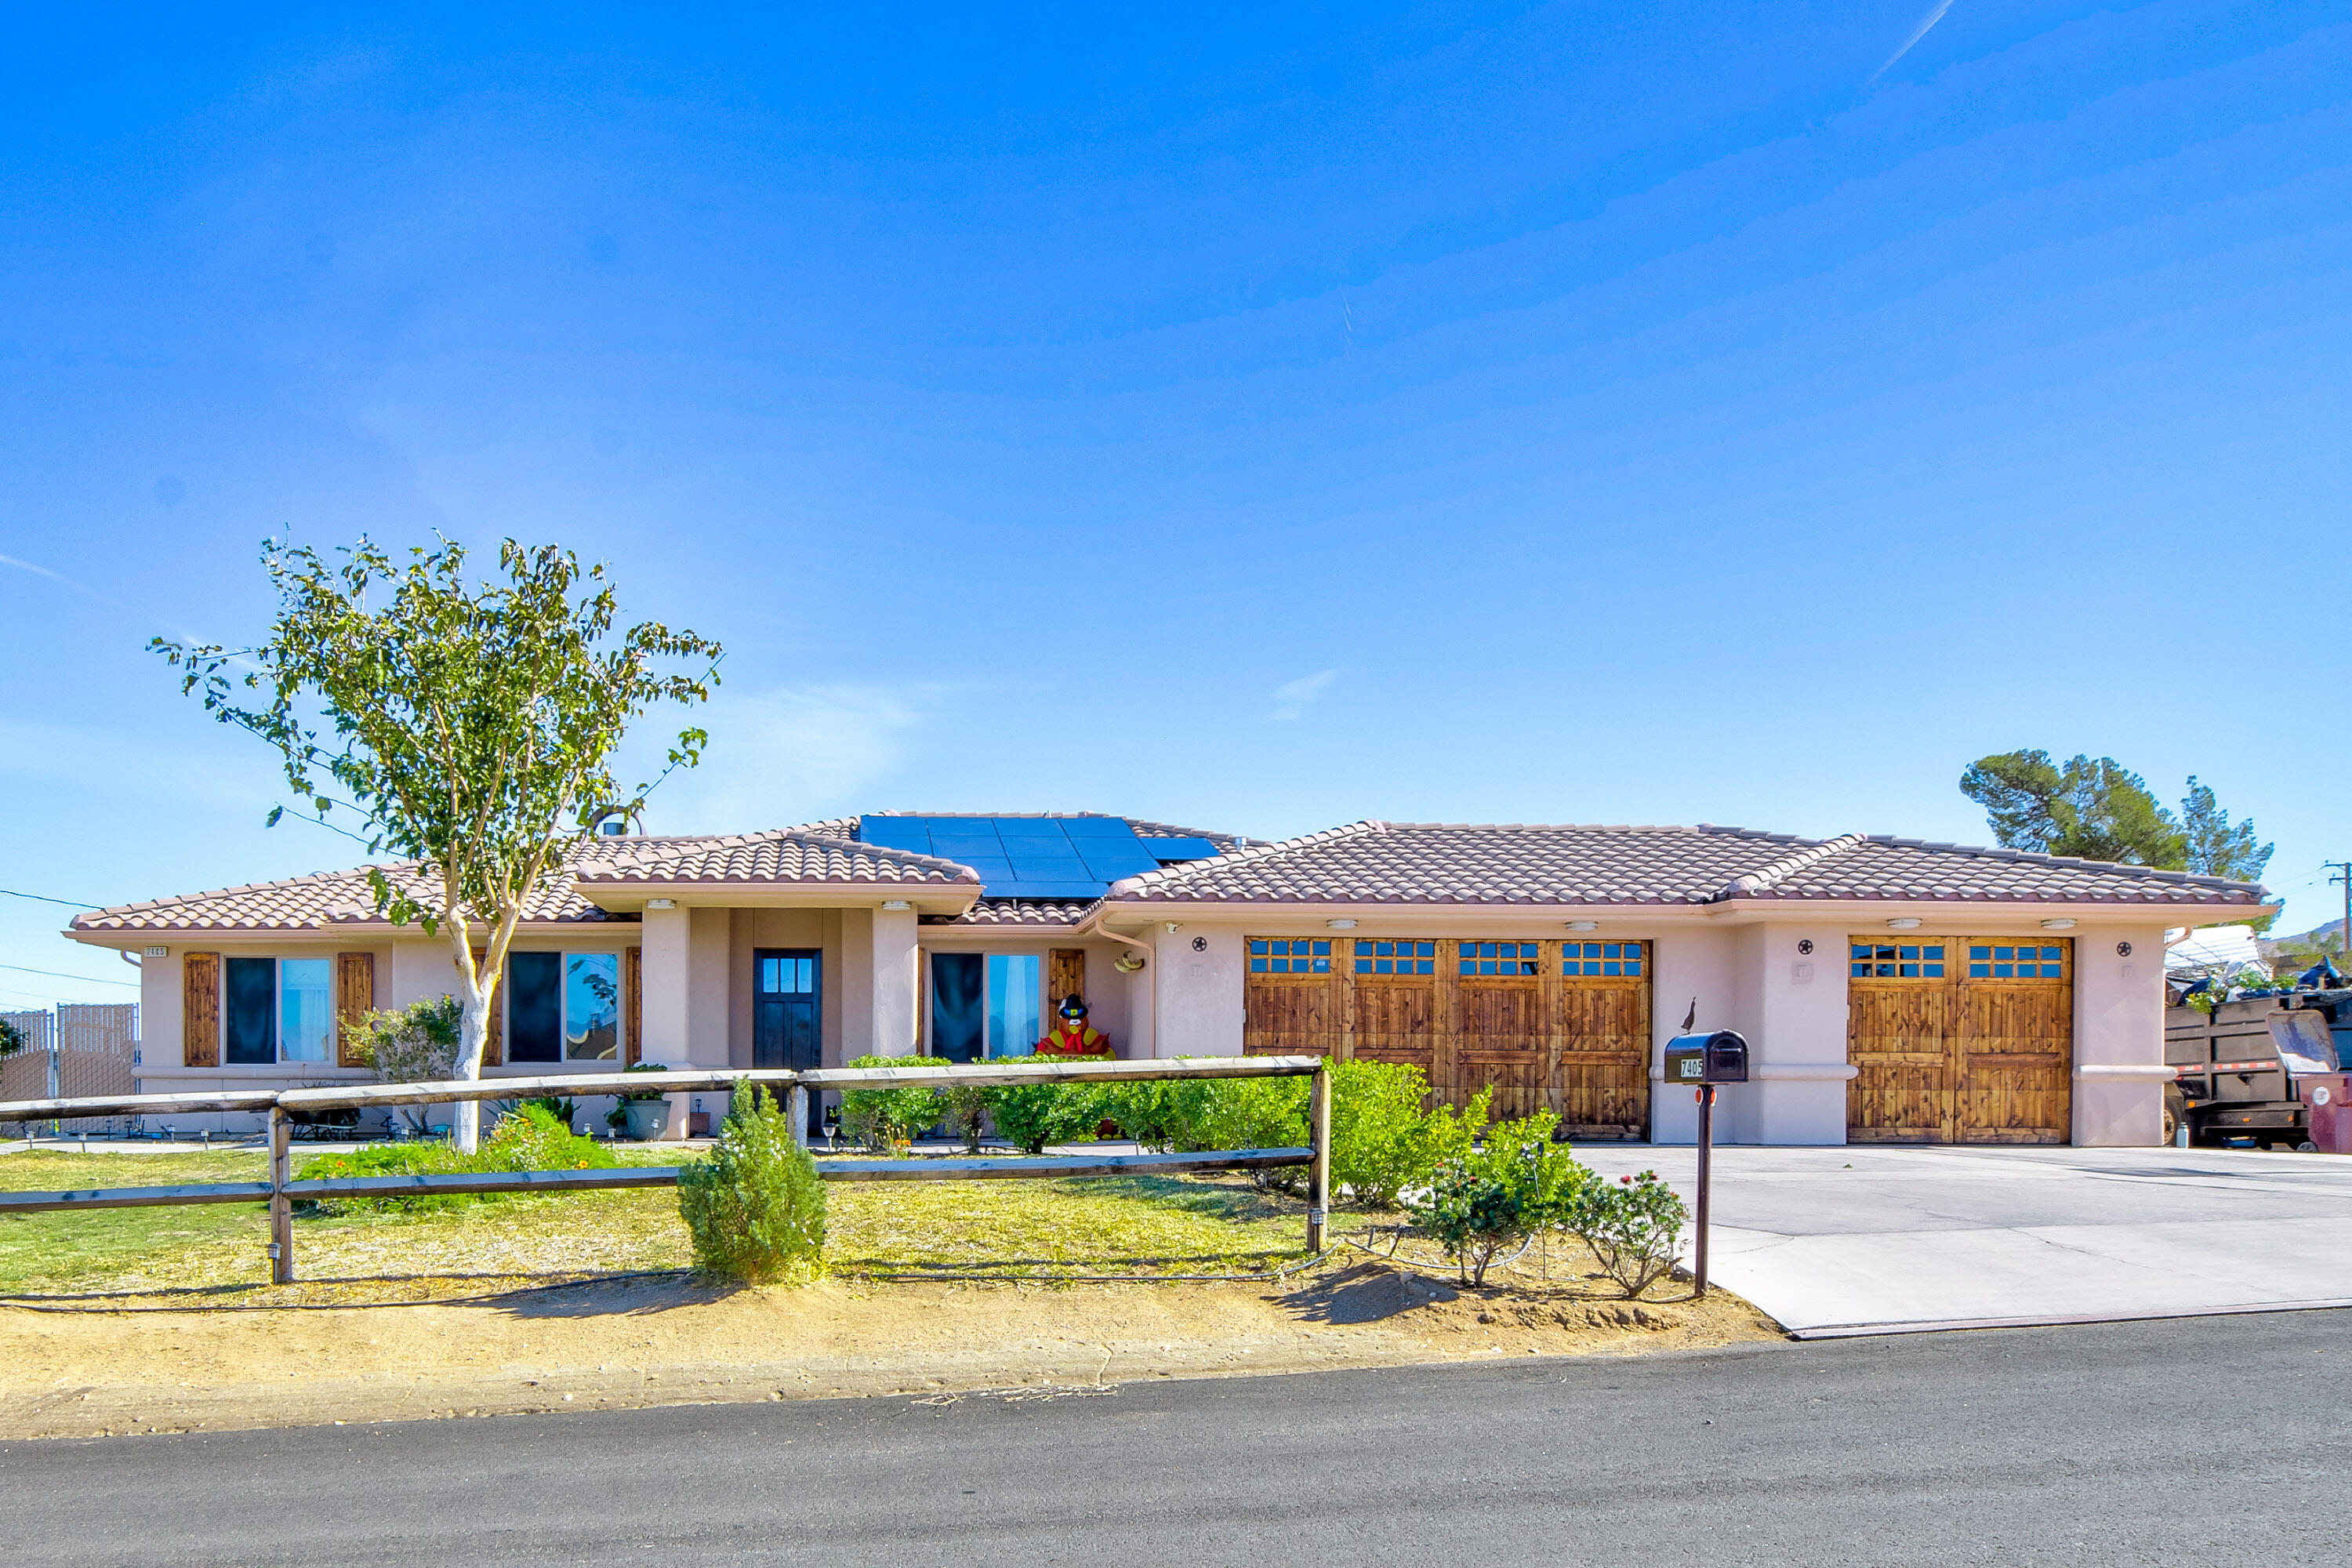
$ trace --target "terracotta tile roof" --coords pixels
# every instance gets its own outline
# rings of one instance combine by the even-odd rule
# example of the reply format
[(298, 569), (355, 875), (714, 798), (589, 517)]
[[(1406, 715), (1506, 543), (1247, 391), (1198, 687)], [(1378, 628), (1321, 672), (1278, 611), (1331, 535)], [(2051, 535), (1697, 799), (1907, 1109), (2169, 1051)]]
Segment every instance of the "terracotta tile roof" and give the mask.
[(1389, 824), (1370, 821), (1123, 880), (1108, 896), (1114, 902), (1257, 902), (1447, 904), (1693, 905), (1754, 900), (1938, 900), (2247, 905), (2263, 901), (2258, 886), (2139, 868), (1856, 835), (1823, 841), (1711, 825), (1675, 826)]
[[(578, 894), (578, 886), (618, 887), (652, 882), (904, 884), (969, 885), (978, 880), (969, 869), (934, 858), (875, 847), (803, 829), (740, 836), (598, 838), (581, 847), (566, 873), (551, 879), (526, 901), (523, 920), (535, 923), (635, 922), (636, 915), (608, 913)], [(122, 906), (78, 916), (70, 929), (88, 931), (289, 931), (347, 927), (391, 929), (376, 910), (363, 867)], [(413, 862), (386, 867), (387, 873), (422, 896), (429, 891), (425, 877)]]
[[(92, 931), (289, 931), (350, 927), (390, 930), (389, 923), (376, 910), (364, 866), (121, 906), (77, 916), (70, 930)], [(609, 914), (573, 893), (571, 876), (562, 876), (542, 886), (525, 904), (523, 920), (535, 923), (635, 923), (637, 916)], [(415, 862), (385, 866), (386, 875), (421, 899), (431, 895), (428, 881)], [(583, 860), (594, 858), (604, 847), (593, 843), (582, 851)]]
[(1076, 926), (1097, 905), (1089, 900), (996, 900), (982, 899), (967, 912), (951, 916), (923, 916), (919, 923), (925, 925), (1050, 928)]
[(1841, 851), (1791, 868), (1770, 884), (1738, 895), (1756, 899), (1908, 900), (1988, 901), (2153, 903), (2169, 905), (2263, 904), (2267, 897), (2260, 885), (2141, 867), (2049, 856), (2017, 850), (1928, 842), (1882, 836), (1851, 836)]
[(979, 885), (978, 876), (971, 868), (943, 858), (874, 846), (805, 829), (782, 829), (761, 833), (669, 839), (637, 838), (609, 841), (617, 847), (612, 856), (580, 868), (579, 880), (598, 886), (694, 882)]

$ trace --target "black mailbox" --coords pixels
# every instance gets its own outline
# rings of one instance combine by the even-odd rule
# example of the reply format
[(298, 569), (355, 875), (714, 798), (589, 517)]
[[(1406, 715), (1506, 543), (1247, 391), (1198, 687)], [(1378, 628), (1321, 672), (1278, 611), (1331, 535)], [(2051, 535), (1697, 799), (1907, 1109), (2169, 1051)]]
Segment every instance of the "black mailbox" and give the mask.
[(1668, 1041), (1664, 1050), (1664, 1075), (1667, 1082), (1691, 1085), (1744, 1083), (1748, 1081), (1748, 1047), (1743, 1037), (1735, 1031), (1721, 1030), (1711, 1033), (1677, 1036)]

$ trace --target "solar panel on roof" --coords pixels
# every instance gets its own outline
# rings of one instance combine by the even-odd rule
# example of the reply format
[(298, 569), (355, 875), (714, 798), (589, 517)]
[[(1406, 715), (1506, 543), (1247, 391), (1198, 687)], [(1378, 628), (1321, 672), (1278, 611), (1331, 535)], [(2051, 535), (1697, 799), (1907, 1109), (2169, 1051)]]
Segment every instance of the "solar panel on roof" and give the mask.
[(933, 853), (928, 825), (924, 819), (870, 816), (860, 818), (859, 837), (864, 841), (879, 847), (928, 855)]
[(982, 880), (984, 897), (1089, 900), (1103, 896), (1110, 882), (1158, 869), (1166, 845), (1208, 842), (1204, 840), (1142, 840), (1125, 819), (1115, 817), (931, 817), (869, 816), (860, 818), (859, 837), (869, 844), (947, 858), (971, 868)]
[(1220, 851), (1214, 843), (1207, 838), (1190, 836), (1173, 836), (1140, 839), (1146, 849), (1160, 861), (1190, 861), (1217, 857)]

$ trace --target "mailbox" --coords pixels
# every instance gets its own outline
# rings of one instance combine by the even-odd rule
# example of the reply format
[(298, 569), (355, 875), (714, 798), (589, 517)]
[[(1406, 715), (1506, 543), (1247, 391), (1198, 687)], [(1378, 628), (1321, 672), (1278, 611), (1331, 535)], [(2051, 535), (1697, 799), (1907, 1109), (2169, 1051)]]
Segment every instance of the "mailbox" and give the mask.
[(1748, 1081), (1748, 1045), (1743, 1037), (1735, 1031), (1721, 1030), (1707, 1034), (1681, 1035), (1671, 1039), (1664, 1048), (1664, 1068), (1666, 1082), (1693, 1085), (1743, 1083)]

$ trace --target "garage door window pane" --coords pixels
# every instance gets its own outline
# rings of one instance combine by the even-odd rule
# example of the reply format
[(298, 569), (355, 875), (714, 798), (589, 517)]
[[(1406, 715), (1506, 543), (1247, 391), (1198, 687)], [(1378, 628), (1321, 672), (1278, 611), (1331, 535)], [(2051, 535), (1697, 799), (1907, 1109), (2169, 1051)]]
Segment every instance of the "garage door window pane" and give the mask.
[(1468, 975), (1536, 975), (1540, 973), (1538, 944), (1534, 942), (1465, 942), (1459, 946), (1460, 974)]
[(1433, 975), (1436, 942), (1407, 941), (1359, 941), (1354, 943), (1355, 972), (1360, 974)]
[(1970, 945), (1969, 975), (1979, 978), (2063, 979), (2063, 947), (2053, 945), (2012, 945), (1990, 943)]
[(1850, 975), (1859, 978), (1892, 978), (1938, 979), (1946, 976), (1946, 946), (1939, 943), (1909, 944), (1857, 942), (1850, 944)]
[(1251, 973), (1330, 973), (1332, 943), (1328, 939), (1251, 939), (1248, 944)]
[(1567, 975), (1616, 976), (1639, 977), (1643, 972), (1643, 942), (1564, 942), (1562, 973)]

